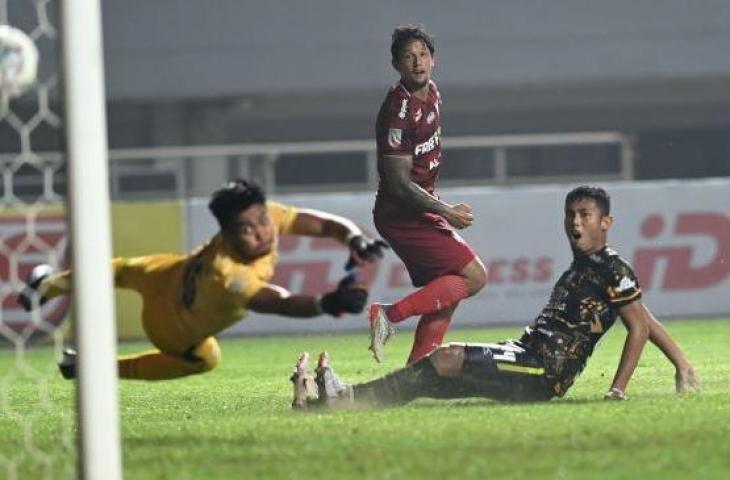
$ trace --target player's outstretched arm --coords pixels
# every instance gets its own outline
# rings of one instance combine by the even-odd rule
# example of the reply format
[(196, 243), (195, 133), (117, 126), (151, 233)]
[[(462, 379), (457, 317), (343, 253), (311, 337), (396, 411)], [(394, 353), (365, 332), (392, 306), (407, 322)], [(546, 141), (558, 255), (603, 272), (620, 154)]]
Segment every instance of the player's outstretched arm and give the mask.
[(625, 398), (624, 393), (631, 377), (637, 365), (643, 349), (649, 337), (649, 327), (646, 315), (640, 300), (636, 300), (619, 308), (619, 314), (628, 331), (624, 345), (620, 361), (610, 389), (603, 398), (608, 399), (617, 399), (621, 400)]
[(249, 310), (266, 314), (276, 314), (290, 317), (307, 318), (316, 316), (320, 313), (316, 304), (316, 297), (304, 295), (295, 295), (284, 288), (273, 284), (269, 284), (257, 292), (251, 299), (248, 304)]
[(684, 393), (692, 391), (699, 391), (699, 380), (692, 366), (682, 351), (680, 347), (665, 328), (645, 305), (642, 305), (649, 324), (649, 340), (661, 350), (666, 357), (675, 367), (675, 384), (677, 393)]
[(347, 240), (350, 236), (362, 235), (362, 230), (352, 221), (344, 217), (314, 209), (301, 209), (295, 219), (291, 229), (292, 234), (316, 237), (326, 237), (331, 238), (346, 246)]
[(248, 309), (259, 313), (274, 314), (297, 318), (309, 318), (325, 314), (338, 317), (346, 313), (361, 313), (366, 305), (368, 297), (368, 291), (364, 288), (353, 283), (351, 277), (346, 277), (335, 290), (319, 296), (293, 294), (284, 288), (270, 283), (257, 292), (248, 303)]
[(475, 220), (470, 206), (464, 203), (460, 203), (453, 206), (432, 195), (411, 180), (410, 175), (413, 165), (413, 157), (406, 155), (384, 155), (379, 164), (383, 185), (391, 194), (400, 199), (416, 211), (434, 213), (441, 215), (455, 228), (460, 229), (469, 227)]
[(347, 218), (317, 210), (303, 209), (299, 213), (292, 227), (292, 234), (319, 237), (329, 237), (347, 246), (351, 252), (351, 263), (347, 262), (349, 268), (356, 264), (360, 265), (366, 262), (373, 262), (383, 257), (383, 251), (389, 248), (385, 242), (379, 239), (374, 239), (363, 233), (359, 227)]

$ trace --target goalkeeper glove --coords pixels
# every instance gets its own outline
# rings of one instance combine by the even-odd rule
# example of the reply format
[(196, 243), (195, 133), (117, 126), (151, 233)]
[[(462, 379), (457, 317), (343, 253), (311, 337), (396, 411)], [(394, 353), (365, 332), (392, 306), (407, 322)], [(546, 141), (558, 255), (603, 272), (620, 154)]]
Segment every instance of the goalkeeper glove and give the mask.
[(318, 302), (319, 309), (323, 312), (333, 316), (338, 317), (345, 313), (360, 313), (364, 310), (368, 297), (368, 290), (361, 285), (356, 284), (357, 279), (355, 272), (351, 272), (340, 281), (336, 290), (325, 294), (321, 296)]
[(350, 270), (356, 265), (366, 262), (372, 262), (378, 259), (383, 258), (384, 250), (390, 248), (383, 240), (370, 238), (362, 234), (358, 234), (350, 237), (348, 243), (351, 253), (350, 257), (345, 267), (346, 270)]

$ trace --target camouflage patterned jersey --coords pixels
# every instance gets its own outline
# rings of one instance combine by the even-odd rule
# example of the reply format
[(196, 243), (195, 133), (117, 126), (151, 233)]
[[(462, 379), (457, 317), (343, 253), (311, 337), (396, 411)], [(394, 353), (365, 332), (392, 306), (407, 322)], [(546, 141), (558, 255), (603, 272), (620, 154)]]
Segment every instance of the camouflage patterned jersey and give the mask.
[(593, 255), (576, 257), (568, 270), (562, 274), (554, 287), (549, 301), (531, 327), (527, 327), (520, 341), (535, 354), (544, 365), (546, 377), (553, 384), (556, 395), (562, 396), (573, 383), (582, 370), (600, 338), (613, 324), (617, 316), (619, 307), (626, 305), (641, 297), (641, 289), (631, 266), (612, 249), (607, 247)]

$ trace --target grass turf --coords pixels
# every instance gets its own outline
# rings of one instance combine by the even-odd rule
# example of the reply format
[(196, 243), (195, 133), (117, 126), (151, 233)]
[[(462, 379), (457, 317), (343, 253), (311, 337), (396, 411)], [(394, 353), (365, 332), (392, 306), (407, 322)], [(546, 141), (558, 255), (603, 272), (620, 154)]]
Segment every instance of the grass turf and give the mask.
[[(222, 341), (223, 361), (217, 370), (197, 377), (159, 383), (121, 382), (121, 401), (124, 473), (128, 479), (329, 478), (513, 478), (517, 479), (726, 478), (730, 467), (730, 348), (730, 320), (676, 321), (666, 324), (694, 364), (702, 382), (702, 394), (682, 397), (673, 394), (673, 369), (656, 348), (648, 345), (628, 390), (629, 402), (605, 402), (600, 399), (610, 384), (619, 357), (625, 331), (620, 325), (608, 333), (581, 377), (564, 398), (543, 404), (505, 405), (481, 399), (442, 401), (424, 399), (403, 407), (366, 411), (301, 413), (289, 410), (291, 391), (288, 375), (299, 351), (330, 351), (337, 372), (348, 381), (366, 381), (400, 366), (410, 346), (411, 333), (401, 333), (389, 347), (385, 364), (375, 364), (367, 354), (367, 335), (301, 336), (246, 338)], [(0, 350), (0, 478), (74, 478), (76, 474), (74, 437), (74, 385), (57, 377), (49, 347), (28, 350), (20, 363), (12, 350)], [(447, 340), (495, 341), (520, 335), (520, 328), (451, 331)], [(122, 344), (120, 351), (131, 352), (146, 348), (143, 344)]]

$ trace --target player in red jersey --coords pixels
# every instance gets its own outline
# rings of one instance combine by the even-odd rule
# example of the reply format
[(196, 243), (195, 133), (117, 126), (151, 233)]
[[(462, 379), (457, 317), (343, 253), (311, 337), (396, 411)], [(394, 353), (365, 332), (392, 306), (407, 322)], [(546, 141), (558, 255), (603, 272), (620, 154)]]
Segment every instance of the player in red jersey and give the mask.
[(460, 301), (479, 292), (487, 282), (486, 268), (475, 252), (454, 230), (468, 228), (475, 221), (471, 207), (465, 203), (450, 204), (440, 199), (436, 191), (436, 184), (442, 162), (441, 139), (440, 94), (431, 76), (434, 65), (434, 45), (431, 36), (420, 26), (408, 25), (397, 27), (393, 32), (391, 45), (392, 65), (400, 73), (400, 81), (391, 88), (379, 111), (376, 127), (380, 181), (373, 212), (375, 226), (406, 266), (414, 286), (422, 288), (391, 305), (377, 304), (370, 305), (371, 349), (377, 361), (382, 360), (384, 346), (394, 331), (393, 325), (415, 315), (421, 315), (408, 363), (412, 363), (425, 356), (442, 342), (454, 311)]

